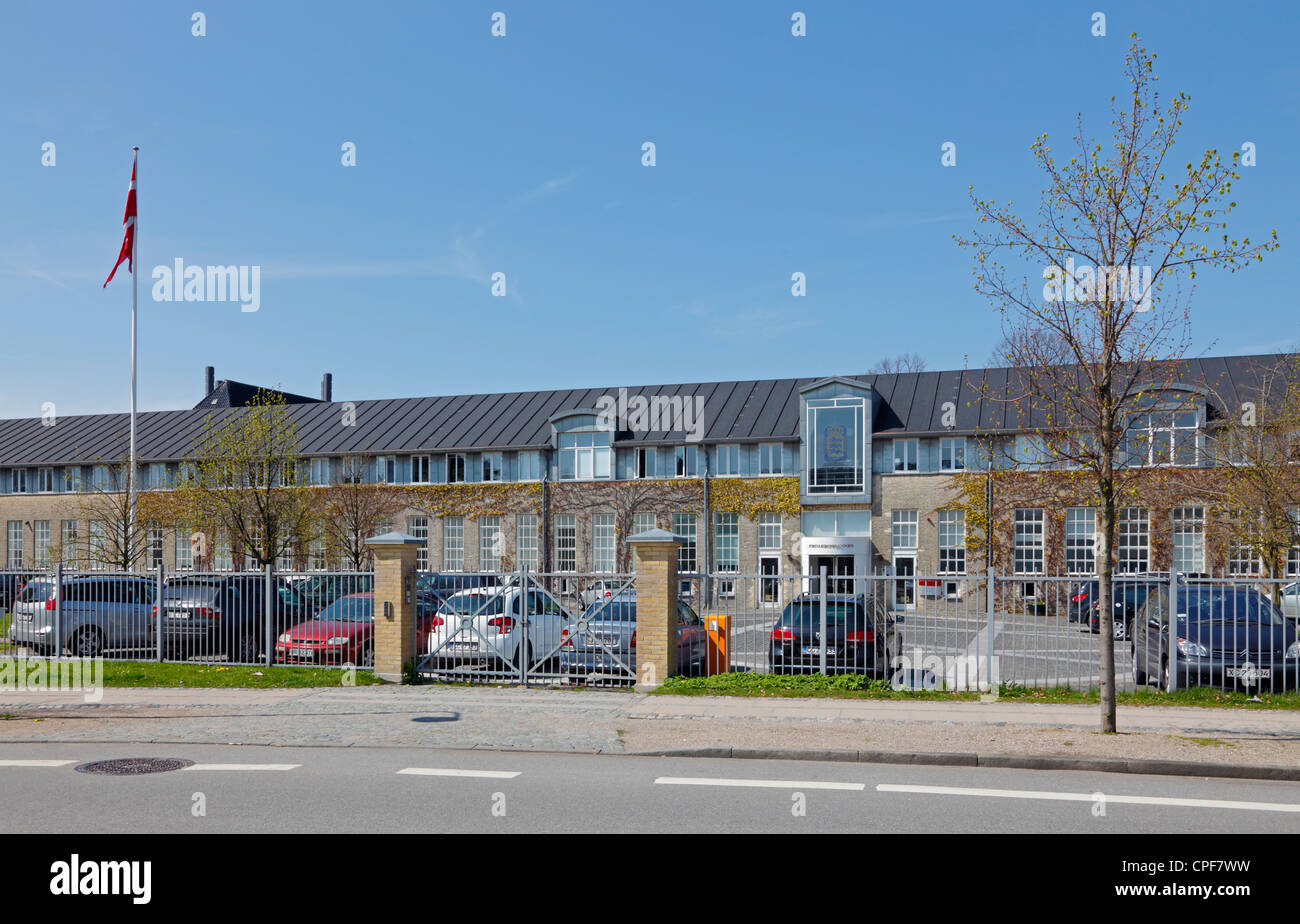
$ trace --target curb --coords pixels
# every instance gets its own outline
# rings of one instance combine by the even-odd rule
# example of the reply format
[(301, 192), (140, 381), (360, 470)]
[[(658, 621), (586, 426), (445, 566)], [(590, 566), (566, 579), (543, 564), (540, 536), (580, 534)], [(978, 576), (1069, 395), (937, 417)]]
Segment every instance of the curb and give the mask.
[(719, 747), (701, 747), (630, 752), (624, 752), (624, 756), (667, 757), (683, 757), (871, 763), (1040, 770), (1059, 770), (1154, 775), (1226, 778), (1278, 781), (1300, 781), (1300, 767), (1258, 766), (1186, 761), (1143, 759), (1084, 758), (965, 753), (864, 751), (841, 749), (758, 749)]

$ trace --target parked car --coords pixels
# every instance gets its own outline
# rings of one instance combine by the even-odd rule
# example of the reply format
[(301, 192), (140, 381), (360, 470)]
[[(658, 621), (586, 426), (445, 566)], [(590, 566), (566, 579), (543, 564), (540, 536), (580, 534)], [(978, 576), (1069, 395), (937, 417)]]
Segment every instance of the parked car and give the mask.
[(1300, 620), (1300, 582), (1295, 582), (1282, 587), (1282, 609), (1285, 615), (1294, 620)]
[(295, 582), (291, 588), (294, 599), (295, 612), (304, 618), (311, 618), (343, 595), (373, 592), (373, 577), (370, 573), (324, 573), (311, 575), (305, 579)]
[(0, 573), (0, 609), (7, 609), (11, 607), (26, 584), (36, 578), (44, 576), (42, 572), (26, 571), (6, 571)]
[[(1180, 584), (1177, 590), (1174, 642), (1177, 647), (1177, 686), (1206, 685), (1253, 691), (1295, 689), (1300, 668), (1300, 647), (1296, 627), (1266, 596), (1251, 588)], [(1150, 594), (1137, 616), (1134, 633), (1133, 680), (1139, 687), (1156, 680), (1163, 689), (1169, 689), (1169, 590), (1163, 587)]]
[[(374, 666), (374, 593), (347, 594), (337, 599), (312, 619), (293, 625), (278, 635), (275, 645), (275, 659), (278, 663), (293, 664), (339, 665), (349, 663), (368, 668)], [(433, 609), (416, 601), (417, 635), (424, 635), (432, 629)]]
[(821, 602), (818, 594), (801, 594), (786, 606), (770, 633), (769, 665), (773, 673), (812, 672), (820, 669), (823, 647), (828, 671), (869, 673), (885, 677), (895, 655), (901, 650), (901, 634), (896, 625), (897, 619), (885, 609), (872, 606), (871, 599), (862, 595), (834, 594), (826, 597), (826, 637), (821, 637)]
[[(433, 620), (426, 651), (435, 667), (480, 666), (517, 669), (523, 659), (532, 667), (536, 659), (545, 660), (550, 668), (573, 617), (550, 593), (530, 587), (525, 598), (516, 586), (497, 587), (485, 586), (454, 593), (440, 605)], [(526, 632), (521, 624), (521, 601), (527, 600), (529, 622)]]
[[(595, 600), (586, 610), (580, 621), (568, 628), (560, 653), (560, 668), (562, 673), (572, 676), (611, 675), (629, 680), (636, 680), (636, 655), (637, 601), (635, 592), (625, 592), (609, 598)], [(703, 622), (687, 601), (678, 598), (677, 671), (689, 675), (703, 675), (707, 654), (707, 636)]]
[[(231, 661), (250, 663), (262, 658), (265, 651), (267, 632), (266, 586), (263, 574), (195, 574), (171, 577), (165, 584), (161, 602), (163, 610), (162, 626), (164, 652), (171, 658), (224, 655)], [(287, 585), (281, 583), (272, 595), (272, 635), (278, 634), (282, 627), (301, 621), (306, 612), (286, 591)]]
[[(36, 579), (25, 585), (13, 607), (10, 631), (10, 639), (45, 655), (67, 648), (76, 657), (100, 657), (106, 650), (143, 648), (152, 644), (155, 637), (152, 616), (156, 585), (153, 579), (124, 575), (106, 575), (65, 579), (58, 589), (54, 580)], [(58, 609), (60, 637), (55, 639), (56, 605)]]
[(495, 574), (449, 573), (440, 573), (426, 572), (417, 576), (417, 594), (433, 602), (435, 608), (457, 593), (468, 590), (500, 586), (499, 576)]
[[(1130, 638), (1134, 616), (1152, 589), (1167, 585), (1169, 577), (1152, 574), (1136, 575), (1115, 575), (1112, 580), (1112, 634), (1115, 639), (1121, 640)], [(1099, 634), (1100, 627), (1099, 580), (1091, 579), (1080, 583), (1072, 589), (1067, 614), (1068, 622), (1085, 623), (1094, 634)]]
[(617, 580), (601, 579), (596, 581), (588, 588), (579, 592), (579, 600), (584, 608), (589, 607), (598, 600), (611, 598), (622, 591), (627, 582)]

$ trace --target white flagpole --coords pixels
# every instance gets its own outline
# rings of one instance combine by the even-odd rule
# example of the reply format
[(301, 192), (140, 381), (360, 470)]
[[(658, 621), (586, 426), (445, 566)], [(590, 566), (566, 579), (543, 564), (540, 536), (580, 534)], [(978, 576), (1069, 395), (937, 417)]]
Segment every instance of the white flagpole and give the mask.
[(129, 511), (125, 551), (133, 570), (136, 564), (134, 551), (136, 512), (136, 417), (137, 393), (137, 296), (139, 271), (137, 257), (139, 236), (138, 167), (138, 146), (135, 146), (133, 162), (133, 185), (136, 190), (136, 213), (133, 226), (131, 264), (132, 286), (131, 335), (131, 375), (129, 464), (128, 477), (128, 495)]

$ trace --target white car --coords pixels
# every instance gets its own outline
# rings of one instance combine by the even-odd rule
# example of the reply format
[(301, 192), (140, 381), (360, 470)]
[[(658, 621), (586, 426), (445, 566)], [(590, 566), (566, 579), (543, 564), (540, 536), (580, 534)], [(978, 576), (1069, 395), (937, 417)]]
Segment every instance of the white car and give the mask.
[(596, 581), (592, 586), (580, 592), (579, 599), (584, 610), (599, 600), (609, 599), (615, 595), (630, 589), (626, 585), (630, 582), (617, 580), (602, 579)]
[(1300, 582), (1294, 582), (1282, 588), (1281, 606), (1284, 613), (1287, 617), (1294, 619), (1300, 619)]
[(428, 639), (427, 655), (440, 666), (448, 667), (485, 665), (517, 671), (522, 656), (531, 668), (558, 664), (559, 647), (573, 618), (548, 592), (535, 588), (527, 590), (528, 622), (526, 629), (521, 622), (521, 594), (517, 586), (471, 588), (450, 596), (439, 606)]

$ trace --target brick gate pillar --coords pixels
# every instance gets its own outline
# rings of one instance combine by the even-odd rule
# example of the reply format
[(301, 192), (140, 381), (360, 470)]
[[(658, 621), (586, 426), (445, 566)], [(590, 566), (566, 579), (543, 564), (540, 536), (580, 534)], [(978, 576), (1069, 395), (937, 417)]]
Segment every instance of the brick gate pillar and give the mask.
[(636, 690), (645, 691), (658, 687), (665, 678), (677, 672), (677, 651), (678, 547), (686, 541), (681, 537), (660, 529), (652, 529), (629, 537), (627, 541), (633, 552), (637, 564), (636, 573)]
[(406, 534), (391, 532), (365, 540), (367, 547), (372, 551), (374, 559), (374, 673), (381, 679), (402, 683), (404, 668), (414, 660), (416, 649), (416, 571), (417, 551), (424, 541)]

